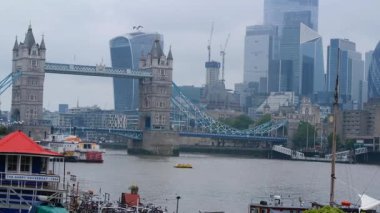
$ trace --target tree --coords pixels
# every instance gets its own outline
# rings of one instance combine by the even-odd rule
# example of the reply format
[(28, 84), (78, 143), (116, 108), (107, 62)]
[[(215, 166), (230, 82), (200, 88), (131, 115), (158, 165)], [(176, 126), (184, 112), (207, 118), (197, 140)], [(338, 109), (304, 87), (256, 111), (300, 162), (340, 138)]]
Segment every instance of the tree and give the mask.
[(246, 115), (240, 115), (234, 118), (230, 118), (220, 119), (221, 122), (225, 124), (234, 128), (242, 130), (244, 129), (248, 129), (249, 127), (249, 125), (253, 124), (253, 120), (249, 117)]
[(341, 209), (329, 206), (324, 206), (323, 208), (313, 209), (307, 210), (303, 212), (305, 213), (345, 213)]
[(0, 126), (0, 135), (5, 135), (9, 133), (9, 132), (8, 128), (4, 126)]
[[(333, 133), (330, 133), (328, 136), (328, 145), (327, 150), (331, 151), (333, 138)], [(336, 146), (337, 150), (343, 147), (343, 145), (339, 135), (336, 135)]]
[(354, 149), (355, 148), (356, 140), (354, 139), (348, 139), (345, 141), (344, 148), (347, 149)]
[(299, 124), (296, 132), (293, 139), (293, 144), (294, 148), (298, 149), (312, 146), (310, 145), (314, 143), (315, 127), (311, 125), (311, 124), (307, 122), (301, 121)]
[(268, 122), (271, 121), (271, 114), (264, 114), (260, 119), (255, 122), (255, 126), (259, 126), (260, 125)]

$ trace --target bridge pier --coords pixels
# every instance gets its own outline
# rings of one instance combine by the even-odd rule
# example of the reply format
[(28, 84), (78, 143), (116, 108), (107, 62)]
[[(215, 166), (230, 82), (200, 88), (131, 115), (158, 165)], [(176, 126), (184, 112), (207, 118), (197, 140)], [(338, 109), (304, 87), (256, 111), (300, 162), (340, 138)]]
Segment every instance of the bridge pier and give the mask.
[(129, 142), (128, 147), (128, 154), (144, 154), (151, 155), (172, 156), (179, 156), (179, 147), (178, 145), (181, 139), (177, 132), (171, 131), (165, 131), (159, 130), (161, 131), (151, 130), (144, 130), (143, 133), (143, 141), (133, 141)]

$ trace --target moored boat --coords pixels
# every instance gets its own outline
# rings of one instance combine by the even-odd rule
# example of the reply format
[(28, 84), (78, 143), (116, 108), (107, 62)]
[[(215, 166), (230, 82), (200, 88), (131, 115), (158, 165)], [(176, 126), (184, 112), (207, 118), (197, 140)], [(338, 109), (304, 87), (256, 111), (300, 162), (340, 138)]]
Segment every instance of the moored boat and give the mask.
[(64, 181), (49, 163), (51, 159), (55, 159), (54, 164), (63, 163), (63, 155), (43, 148), (19, 130), (9, 134), (0, 140), (0, 212), (14, 213), (12, 212), (25, 213), (37, 202), (42, 202), (41, 196), (45, 197), (49, 202), (56, 203), (61, 203), (65, 192), (65, 189), (63, 185)]
[(67, 162), (84, 162), (103, 163), (103, 154), (105, 151), (101, 149), (97, 143), (93, 142), (82, 141), (78, 136), (74, 136), (72, 135), (68, 136), (56, 135), (51, 135), (47, 140), (39, 142), (47, 148), (57, 152), (63, 154)]

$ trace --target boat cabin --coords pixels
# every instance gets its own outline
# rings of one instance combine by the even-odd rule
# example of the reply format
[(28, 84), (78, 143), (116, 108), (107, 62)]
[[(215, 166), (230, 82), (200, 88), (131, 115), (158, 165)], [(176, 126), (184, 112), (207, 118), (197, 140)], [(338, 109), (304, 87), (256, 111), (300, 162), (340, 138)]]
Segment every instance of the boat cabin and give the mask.
[(269, 200), (267, 201), (261, 201), (258, 203), (253, 203), (249, 205), (249, 213), (275, 213), (279, 212), (284, 213), (301, 213), (306, 210), (310, 209), (310, 207), (305, 207), (302, 201), (300, 200), (297, 202), (286, 203), (284, 204), (282, 199), (280, 195), (271, 195)]
[(59, 175), (56, 175), (54, 169), (50, 167), (50, 159), (54, 158), (56, 160), (63, 161), (63, 157), (61, 154), (47, 150), (40, 146), (21, 131), (16, 131), (0, 139), (0, 212), (27, 212), (34, 202), (39, 200), (40, 195), (51, 197), (51, 199), (59, 203), (64, 191), (62, 185), (60, 184), (61, 180)]

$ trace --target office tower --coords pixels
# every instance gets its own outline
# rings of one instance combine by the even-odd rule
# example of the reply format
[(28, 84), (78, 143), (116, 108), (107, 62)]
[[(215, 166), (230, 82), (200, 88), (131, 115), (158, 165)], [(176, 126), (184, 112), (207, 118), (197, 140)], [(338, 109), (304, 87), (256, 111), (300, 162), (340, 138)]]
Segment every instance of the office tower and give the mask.
[(297, 95), (309, 96), (310, 98), (323, 89), (323, 74), (324, 76), (323, 60), (322, 37), (315, 31), (308, 27), (311, 22), (311, 15), (310, 11), (301, 11), (297, 12), (288, 12), (284, 14), (284, 18), (283, 33), (280, 42), (280, 55), (279, 78), (279, 85), (280, 91), (293, 91)]
[[(150, 51), (153, 44), (156, 39), (160, 39), (161, 46), (163, 46), (163, 36), (158, 33), (154, 33), (135, 32), (124, 35), (115, 37), (109, 41), (110, 46), (111, 58), (112, 66), (116, 68), (125, 68), (137, 70), (138, 68), (140, 58), (142, 54), (146, 54)], [(138, 80), (134, 79), (120, 78), (113, 77), (114, 91), (114, 104), (115, 110), (120, 112), (123, 111), (133, 110), (137, 110), (139, 106), (139, 101)]]
[(67, 113), (69, 109), (69, 105), (67, 104), (59, 104), (59, 108), (58, 112), (61, 113)]
[(347, 39), (331, 39), (328, 48), (327, 55), (328, 53), (327, 72), (327, 90), (332, 93), (336, 90), (335, 89), (337, 71), (338, 69), (339, 79), (339, 88), (340, 102), (345, 104), (351, 102), (360, 104), (362, 103), (358, 103), (360, 98), (360, 81), (364, 81), (364, 63), (361, 56), (361, 53), (357, 52), (355, 43), (350, 41)]
[(301, 66), (301, 80), (301, 95), (309, 97), (313, 100), (318, 93), (323, 91), (325, 85), (324, 76), (323, 47), (322, 41), (322, 37), (316, 32), (305, 25), (301, 23), (300, 30), (300, 60), (302, 61)]
[(264, 25), (271, 25), (278, 26), (279, 36), (282, 36), (285, 14), (289, 12), (293, 12), (310, 11), (310, 22), (304, 24), (311, 28), (315, 31), (318, 31), (318, 10), (319, 0), (264, 0)]
[(364, 79), (368, 81), (368, 79), (369, 69), (372, 62), (372, 58), (374, 51), (371, 50), (371, 51), (366, 52), (365, 55), (365, 74)]
[(360, 102), (363, 104), (367, 102), (368, 100), (368, 81), (369, 71), (370, 65), (372, 61), (372, 57), (374, 50), (373, 52), (372, 50), (365, 53), (365, 65), (364, 76), (364, 80), (362, 81), (360, 86), (361, 92)]
[(372, 57), (371, 62), (369, 66), (368, 81), (368, 99), (379, 98), (380, 98), (380, 42), (379, 42), (376, 47), (372, 55)]
[(274, 52), (275, 45), (274, 45), (277, 40), (277, 27), (273, 26), (260, 25), (248, 26), (246, 29), (245, 41), (244, 54), (244, 75), (243, 80), (246, 85), (251, 82), (255, 82), (258, 86), (258, 93), (268, 93), (270, 90), (269, 81), (270, 67), (271, 61), (275, 59)]

